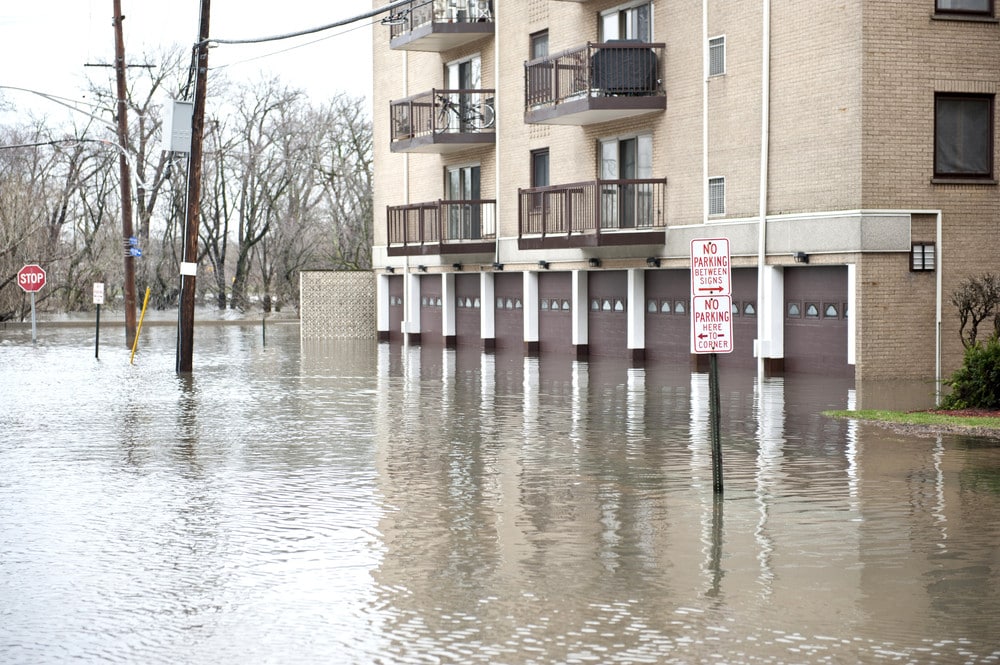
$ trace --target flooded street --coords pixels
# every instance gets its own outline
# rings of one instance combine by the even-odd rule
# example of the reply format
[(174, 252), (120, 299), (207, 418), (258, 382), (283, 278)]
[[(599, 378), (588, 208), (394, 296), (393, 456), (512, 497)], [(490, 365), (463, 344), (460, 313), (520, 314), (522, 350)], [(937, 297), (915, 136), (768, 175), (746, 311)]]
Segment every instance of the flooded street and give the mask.
[(175, 375), (175, 328), (164, 325), (143, 330), (143, 347), (131, 367), (118, 330), (102, 338), (101, 360), (95, 360), (92, 328), (40, 328), (37, 346), (25, 330), (0, 330), (0, 661), (7, 663), (119, 662), (164, 663), (815, 663), (819, 662), (1000, 663), (1000, 440), (957, 436), (908, 436), (870, 425), (824, 418), (820, 411), (854, 406), (853, 381), (794, 375), (757, 385), (753, 374), (721, 373), (725, 498), (712, 498), (707, 375), (669, 368), (634, 369), (616, 360), (575, 361), (349, 341), (301, 342), (296, 324), (268, 325), (265, 338), (259, 325), (203, 325), (196, 330), (193, 377)]

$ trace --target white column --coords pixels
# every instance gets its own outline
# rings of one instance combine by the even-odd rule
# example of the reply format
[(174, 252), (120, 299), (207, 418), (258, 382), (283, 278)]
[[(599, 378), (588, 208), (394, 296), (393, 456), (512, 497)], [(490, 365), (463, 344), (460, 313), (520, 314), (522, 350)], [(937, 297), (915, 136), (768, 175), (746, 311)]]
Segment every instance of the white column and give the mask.
[(523, 275), (523, 334), (526, 345), (539, 343), (539, 277), (537, 272), (525, 271)]
[(385, 332), (389, 332), (390, 311), (389, 304), (389, 276), (385, 274), (378, 274), (376, 282), (377, 297), (376, 318), (377, 332), (381, 333)]
[(442, 273), (442, 334), (445, 339), (454, 338), (456, 335), (456, 312), (455, 273)]
[(408, 272), (404, 274), (404, 316), (402, 324), (402, 332), (406, 334), (416, 333), (420, 334), (420, 276), (414, 273)]
[(495, 297), (494, 274), (485, 272), (481, 274), (480, 293), (481, 307), (480, 311), (481, 337), (484, 340), (495, 340)]
[(574, 270), (572, 274), (572, 345), (577, 346), (589, 344), (588, 318), (589, 304), (588, 271)]
[(776, 266), (765, 266), (760, 273), (760, 277), (763, 281), (762, 288), (758, 291), (763, 297), (763, 301), (757, 303), (757, 316), (761, 318), (759, 328), (762, 337), (755, 341), (755, 354), (760, 358), (783, 358), (784, 326), (784, 299), (783, 268)]
[(645, 333), (644, 329), (645, 315), (645, 291), (644, 287), (645, 269), (632, 268), (627, 270), (627, 305), (626, 309), (627, 321), (627, 346), (628, 350), (645, 349)]
[(857, 277), (856, 264), (848, 264), (847, 307), (847, 363), (851, 365), (856, 365), (856, 355), (857, 333), (855, 322), (861, 320), (858, 311), (856, 287), (857, 283), (856, 281)]

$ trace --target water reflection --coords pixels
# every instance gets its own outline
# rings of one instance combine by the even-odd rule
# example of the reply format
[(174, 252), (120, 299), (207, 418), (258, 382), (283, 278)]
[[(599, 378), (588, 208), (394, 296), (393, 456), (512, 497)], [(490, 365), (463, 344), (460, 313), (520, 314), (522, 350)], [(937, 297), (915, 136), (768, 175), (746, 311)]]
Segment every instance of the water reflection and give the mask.
[(524, 357), (518, 353), (336, 341), (300, 342), (295, 327), (270, 326), (266, 346), (258, 328), (220, 326), (197, 329), (195, 373), (182, 379), (173, 374), (173, 334), (156, 328), (133, 368), (106, 350), (97, 364), (86, 336), (70, 330), (35, 347), (14, 335), (0, 340), (0, 648), (7, 662), (58, 662), (75, 659), (138, 662), (693, 662), (1000, 661), (996, 619), (1000, 614), (1000, 442), (963, 437), (916, 437), (820, 416), (820, 410), (852, 406), (858, 398), (850, 382), (798, 375), (766, 380), (728, 370), (720, 377), (726, 495), (713, 497), (708, 439), (707, 377), (680, 367), (633, 368), (615, 361)]

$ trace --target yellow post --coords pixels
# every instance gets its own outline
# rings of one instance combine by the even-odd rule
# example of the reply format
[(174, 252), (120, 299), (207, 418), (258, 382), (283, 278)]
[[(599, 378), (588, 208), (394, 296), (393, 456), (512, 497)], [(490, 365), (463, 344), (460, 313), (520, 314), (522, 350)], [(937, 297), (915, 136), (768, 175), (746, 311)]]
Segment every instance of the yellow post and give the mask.
[(142, 324), (147, 307), (151, 292), (151, 288), (147, 287), (145, 294), (142, 308), (131, 353), (130, 364), (133, 364), (134, 358), (138, 343), (139, 335), (141, 331)]

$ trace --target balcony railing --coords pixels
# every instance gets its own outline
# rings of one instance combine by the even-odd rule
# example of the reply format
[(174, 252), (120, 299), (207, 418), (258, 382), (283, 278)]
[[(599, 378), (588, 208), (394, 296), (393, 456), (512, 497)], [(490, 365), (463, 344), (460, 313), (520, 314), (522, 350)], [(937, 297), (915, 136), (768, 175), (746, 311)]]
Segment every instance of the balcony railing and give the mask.
[[(604, 43), (593, 43), (525, 63), (525, 89), (526, 121), (560, 124), (585, 124), (665, 109), (665, 93), (662, 86), (662, 68), (664, 44), (620, 40)], [(587, 114), (591, 116), (581, 119), (557, 119), (566, 114)]]
[(392, 150), (398, 152), (444, 152), (450, 149), (459, 149), (475, 143), (493, 143), (495, 139), (496, 114), (494, 103), (495, 90), (471, 89), (433, 89), (406, 99), (390, 102), (390, 114)]
[(621, 180), (602, 180), (519, 190), (519, 239), (522, 248), (583, 246), (621, 244), (645, 244), (656, 241), (662, 242), (662, 234), (666, 227), (665, 210), (666, 179), (625, 179)]
[(441, 200), (387, 208), (389, 253), (393, 255), (473, 253), (492, 250), (495, 245), (496, 233), (496, 200)]
[(395, 9), (394, 13), (386, 20), (390, 25), (390, 47), (399, 49), (441, 52), (474, 41), (494, 32), (493, 0), (414, 0)]

